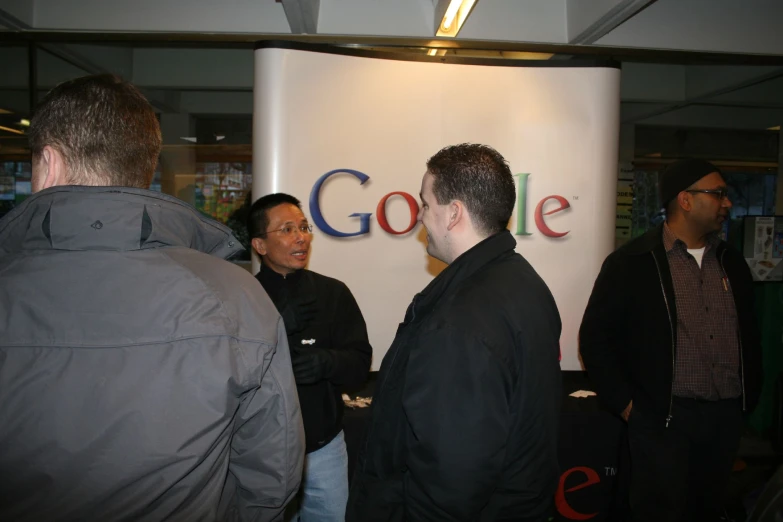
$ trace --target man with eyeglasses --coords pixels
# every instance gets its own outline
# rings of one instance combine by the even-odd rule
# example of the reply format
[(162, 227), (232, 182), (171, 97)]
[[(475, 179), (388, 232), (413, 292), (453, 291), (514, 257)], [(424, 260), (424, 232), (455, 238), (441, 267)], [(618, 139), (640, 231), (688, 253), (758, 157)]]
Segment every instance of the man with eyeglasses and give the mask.
[(743, 413), (751, 410), (757, 402), (761, 388), (762, 372), (760, 342), (754, 311), (754, 294), (751, 273), (741, 254), (717, 236), (732, 207), (722, 175), (714, 165), (698, 158), (675, 162), (663, 172), (659, 184), (661, 202), (666, 208), (666, 223), (620, 248), (607, 258), (596, 281), (579, 332), (582, 359), (604, 405), (627, 421), (631, 456), (630, 499), (633, 521), (719, 521), (723, 495), (743, 428)]
[(267, 292), (283, 318), (288, 336), (293, 369), (305, 427), (306, 449), (305, 466), (300, 497), (288, 512), (287, 520), (305, 522), (335, 522), (344, 520), (348, 491), (348, 457), (342, 430), (343, 409), (342, 390), (361, 387), (368, 375), (372, 353), (363, 316), (352, 294), (344, 283), (306, 269), (310, 248), (312, 227), (303, 213), (299, 199), (287, 194), (277, 193), (262, 197), (252, 205), (248, 221), (248, 230), (252, 246), (261, 259), (262, 267), (256, 277)]

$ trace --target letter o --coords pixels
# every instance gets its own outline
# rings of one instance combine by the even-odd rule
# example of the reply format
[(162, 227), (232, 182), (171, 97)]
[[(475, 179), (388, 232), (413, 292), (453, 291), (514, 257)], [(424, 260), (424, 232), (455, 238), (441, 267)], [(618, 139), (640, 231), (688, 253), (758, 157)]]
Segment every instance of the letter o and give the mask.
[[(408, 193), (400, 191), (396, 191), (386, 195), (380, 200), (376, 209), (376, 214), (379, 225), (383, 230), (393, 235), (402, 235), (411, 231), (415, 226), (417, 222), (417, 218), (419, 211), (419, 206), (415, 199)], [(395, 231), (390, 225), (386, 216), (386, 203), (394, 195), (402, 196), (406, 201), (409, 207), (411, 214), (411, 218), (408, 227), (401, 231)]]

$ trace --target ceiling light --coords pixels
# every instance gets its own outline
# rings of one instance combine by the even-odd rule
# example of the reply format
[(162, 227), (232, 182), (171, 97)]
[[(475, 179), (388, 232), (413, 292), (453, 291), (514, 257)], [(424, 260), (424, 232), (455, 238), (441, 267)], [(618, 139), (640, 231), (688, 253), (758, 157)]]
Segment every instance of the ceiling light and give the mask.
[(451, 0), (444, 13), (443, 18), (436, 31), (436, 36), (456, 37), (461, 28), (471, 11), (477, 0)]
[(22, 126), (29, 127), (30, 125), (30, 121), (27, 119), (21, 119), (18, 124)]
[(517, 51), (501, 51), (501, 57), (510, 59), (521, 60), (547, 60), (552, 59), (553, 53), (524, 52)]
[(24, 135), (24, 132), (19, 130), (14, 129), (3, 126), (0, 126), (0, 130), (16, 134), (23, 135)]
[(453, 22), (462, 3), (461, 0), (452, 0), (444, 16), (442, 23), (442, 27), (445, 31), (449, 30)]
[(767, 128), (767, 130), (775, 131), (779, 131), (781, 130), (781, 126), (779, 125), (777, 126)]
[(430, 50), (427, 54), (430, 56), (445, 56), (449, 50), (447, 49), (441, 49), (435, 48)]
[(203, 145), (213, 144), (223, 140), (227, 137), (224, 135), (211, 134), (211, 136), (191, 137), (180, 137), (180, 139), (193, 143)]

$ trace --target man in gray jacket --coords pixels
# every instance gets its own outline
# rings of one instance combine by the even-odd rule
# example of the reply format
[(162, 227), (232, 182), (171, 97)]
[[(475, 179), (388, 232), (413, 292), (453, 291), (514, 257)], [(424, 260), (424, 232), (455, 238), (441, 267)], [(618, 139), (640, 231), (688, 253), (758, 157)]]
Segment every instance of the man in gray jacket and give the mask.
[(304, 450), (304, 437), (284, 325), (271, 301), (250, 274), (224, 260), (241, 248), (227, 227), (205, 218), (178, 199), (148, 191), (161, 146), (160, 129), (152, 107), (136, 88), (118, 78), (106, 75), (76, 79), (57, 86), (39, 105), (29, 128), (35, 194), (0, 221), (0, 520), (28, 521), (215, 520), (280, 520), (285, 505), (299, 488)]

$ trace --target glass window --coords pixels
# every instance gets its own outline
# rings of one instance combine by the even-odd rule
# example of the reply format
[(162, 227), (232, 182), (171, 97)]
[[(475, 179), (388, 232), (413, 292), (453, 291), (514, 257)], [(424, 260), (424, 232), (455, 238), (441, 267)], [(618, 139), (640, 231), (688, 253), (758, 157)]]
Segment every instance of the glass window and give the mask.
[(0, 61), (4, 73), (0, 75), (0, 218), (30, 195), (31, 182), (30, 184), (31, 167), (25, 130), (29, 123), (31, 100), (29, 81), (28, 50), (27, 46), (0, 45)]
[[(252, 179), (253, 50), (249, 49), (139, 47), (131, 43), (102, 45), (63, 43), (45, 43), (36, 48), (35, 90), (32, 97), (29, 87), (30, 67), (27, 46), (0, 46), (0, 61), (3, 65), (3, 73), (0, 77), (0, 217), (30, 193), (31, 158), (22, 119), (28, 120), (36, 99), (40, 99), (54, 86), (64, 81), (89, 74), (108, 73), (118, 74), (140, 88), (158, 113), (163, 137), (163, 147), (150, 189), (174, 196), (193, 205), (201, 212), (230, 226), (243, 244), (249, 248), (244, 228)], [(242, 257), (249, 262), (249, 253)]]

